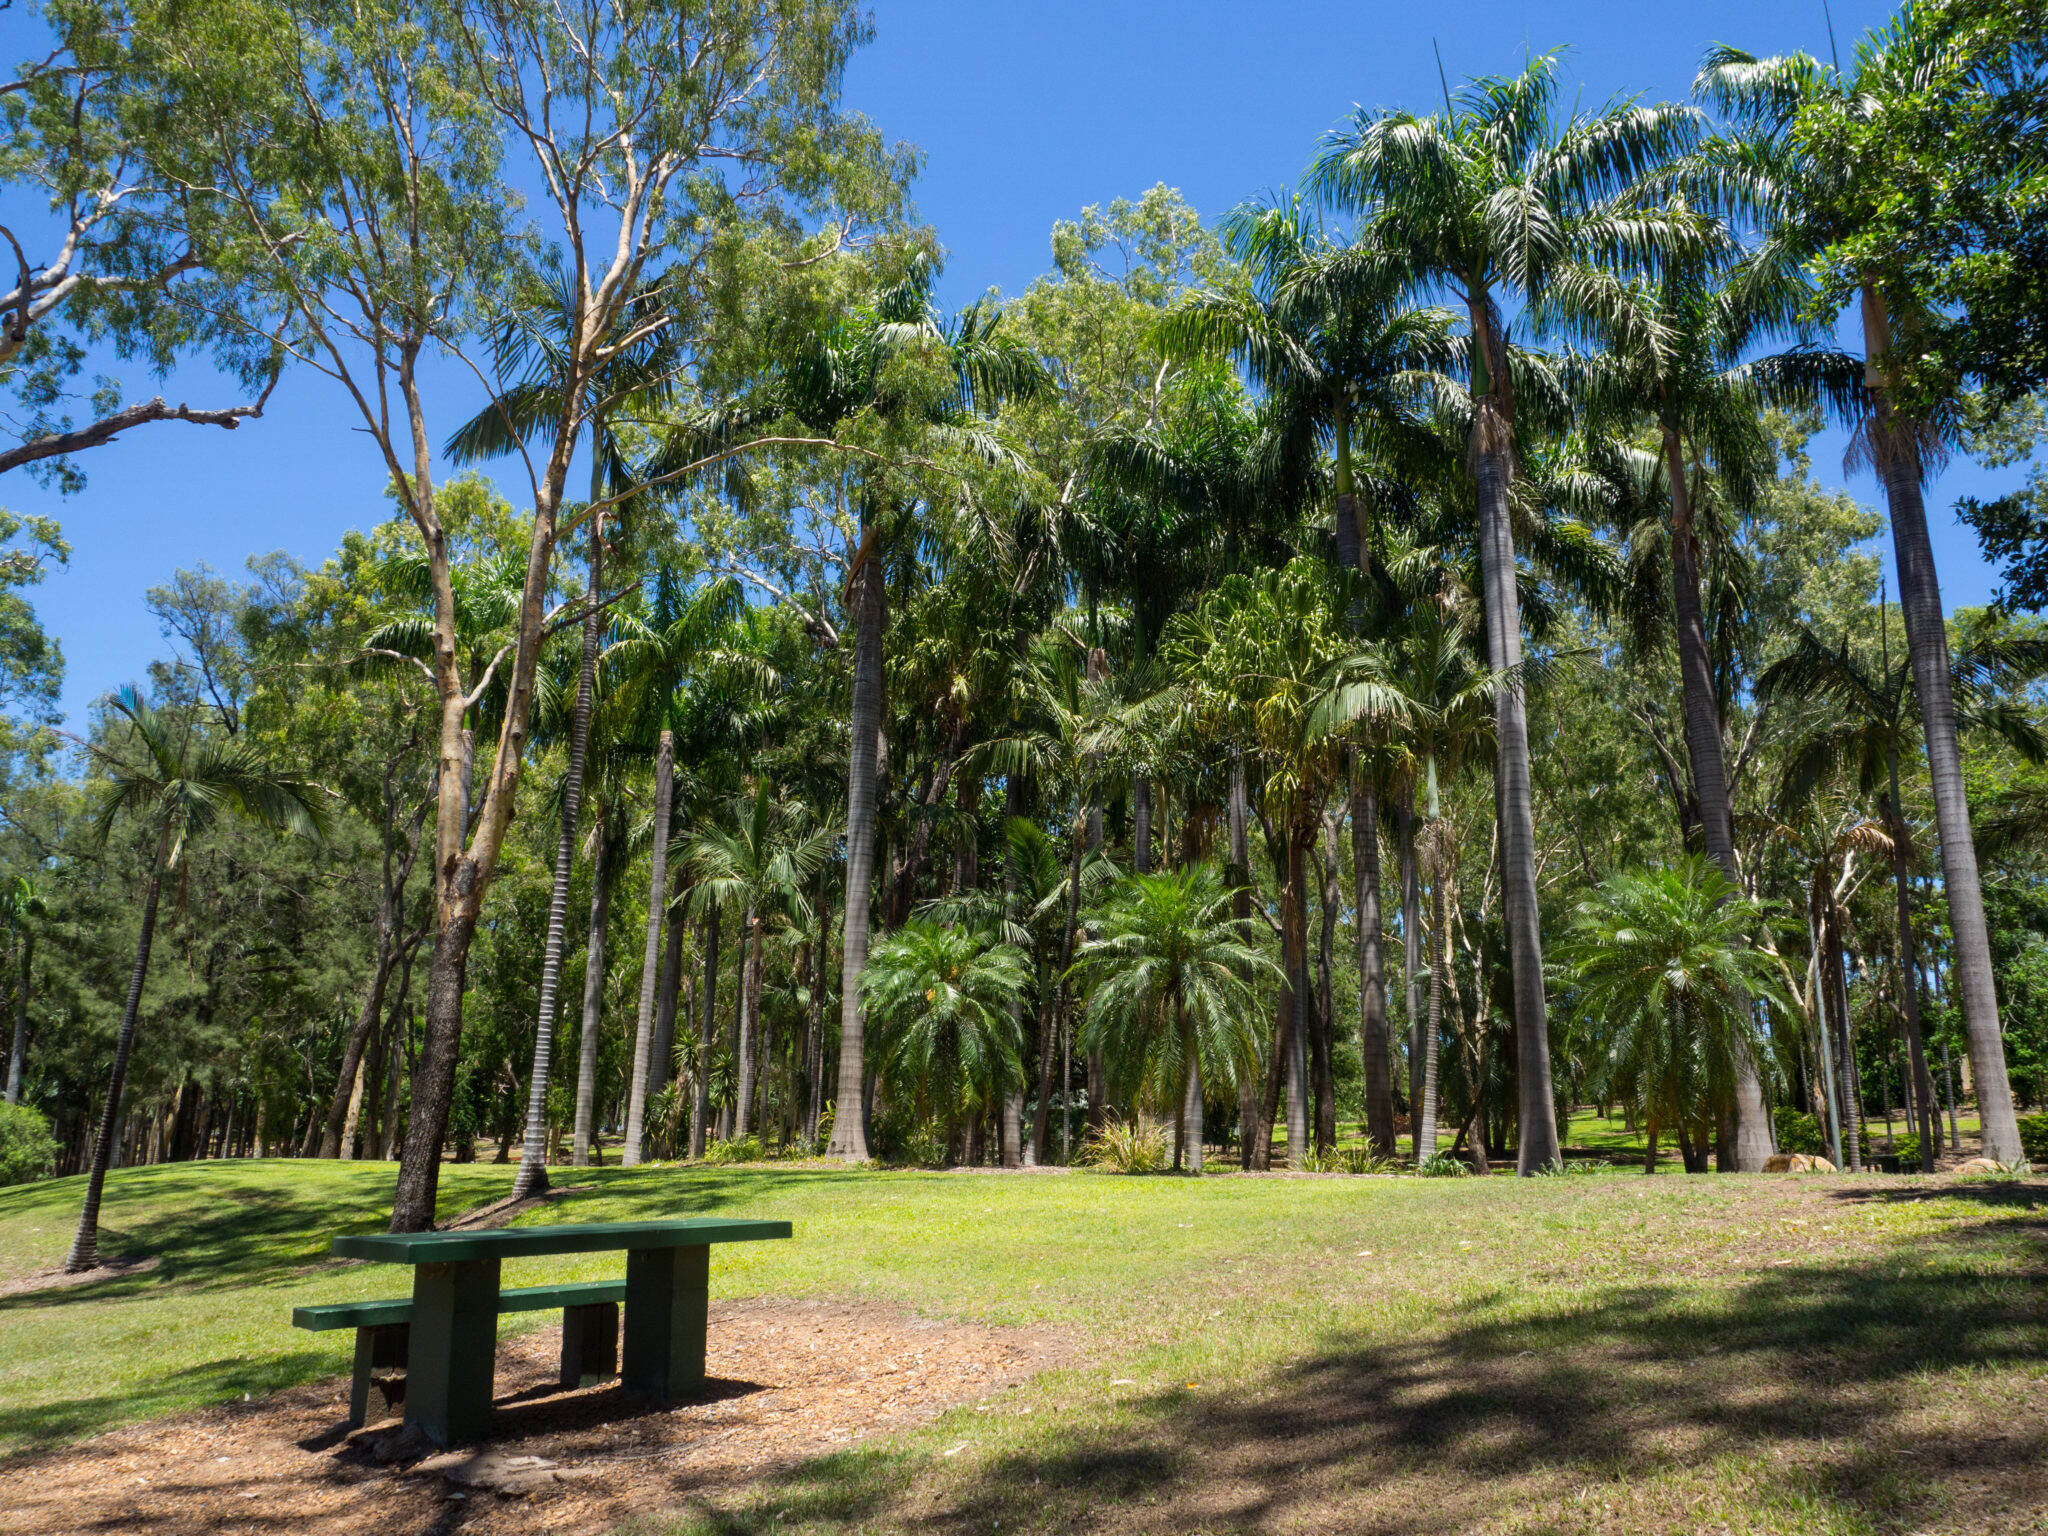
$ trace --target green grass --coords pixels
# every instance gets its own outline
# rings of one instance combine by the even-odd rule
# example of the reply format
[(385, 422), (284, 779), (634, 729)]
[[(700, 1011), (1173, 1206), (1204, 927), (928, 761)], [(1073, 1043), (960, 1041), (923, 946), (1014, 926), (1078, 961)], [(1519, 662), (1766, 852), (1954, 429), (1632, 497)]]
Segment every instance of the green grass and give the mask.
[[(1494, 1180), (1037, 1177), (770, 1167), (577, 1172), (593, 1188), (551, 1207), (540, 1220), (632, 1219), (695, 1212), (791, 1218), (798, 1240), (719, 1250), (714, 1293), (861, 1297), (940, 1316), (1060, 1329), (1078, 1341), (1076, 1360), (997, 1401), (774, 1477), (750, 1492), (677, 1512), (681, 1526), (708, 1531), (1145, 1529), (1176, 1532), (1301, 1526), (1385, 1530), (1869, 1532), (2040, 1528), (2048, 1460), (2048, 1185), (1866, 1179), (1633, 1178)], [(109, 1251), (162, 1254), (158, 1270), (48, 1296), (0, 1297), (0, 1449), (45, 1449), (109, 1425), (262, 1392), (343, 1369), (347, 1340), (288, 1328), (293, 1303), (400, 1293), (400, 1271), (324, 1262), (329, 1236), (378, 1227), (393, 1176), (384, 1166), (270, 1162), (123, 1171), (108, 1184)], [(81, 1186), (63, 1181), (0, 1192), (0, 1279), (60, 1260)], [(508, 1265), (507, 1283), (602, 1276), (617, 1269), (617, 1255)], [(456, 1208), (503, 1193), (510, 1168), (450, 1167), (443, 1204)]]

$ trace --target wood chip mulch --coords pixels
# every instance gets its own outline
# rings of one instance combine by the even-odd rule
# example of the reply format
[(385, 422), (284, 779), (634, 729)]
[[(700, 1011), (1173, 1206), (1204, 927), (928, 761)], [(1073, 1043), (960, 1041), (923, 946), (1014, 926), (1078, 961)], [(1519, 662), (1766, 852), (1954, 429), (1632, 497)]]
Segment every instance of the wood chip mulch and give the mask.
[[(611, 1384), (566, 1391), (555, 1384), (560, 1329), (544, 1328), (500, 1343), (493, 1438), (484, 1447), (439, 1455), (390, 1417), (352, 1433), (345, 1428), (347, 1381), (331, 1378), (266, 1399), (115, 1430), (71, 1447), (1, 1463), (0, 1532), (39, 1536), (146, 1531), (153, 1536), (354, 1536), (607, 1532), (635, 1516), (652, 1515), (884, 1431), (927, 1422), (945, 1408), (999, 1392), (1070, 1356), (1073, 1342), (1055, 1333), (958, 1325), (871, 1305), (757, 1300), (721, 1303), (712, 1308), (707, 1364), (712, 1379), (698, 1399), (663, 1411)], [(373, 1389), (372, 1420), (383, 1405)]]

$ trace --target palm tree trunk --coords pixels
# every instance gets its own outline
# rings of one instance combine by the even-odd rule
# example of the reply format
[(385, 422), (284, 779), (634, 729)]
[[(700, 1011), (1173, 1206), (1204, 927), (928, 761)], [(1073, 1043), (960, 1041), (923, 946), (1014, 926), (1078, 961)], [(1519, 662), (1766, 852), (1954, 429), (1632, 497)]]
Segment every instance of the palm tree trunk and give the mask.
[(672, 1077), (676, 1019), (683, 988), (683, 949), (687, 925), (685, 889), (680, 870), (670, 872), (673, 889), (664, 894), (666, 932), (646, 1090), (650, 1100), (664, 1089)]
[(1381, 876), (1376, 789), (1364, 769), (1354, 767), (1350, 806), (1354, 865), (1354, 901), (1358, 924), (1357, 955), (1360, 980), (1360, 1035), (1368, 1137), (1378, 1155), (1389, 1156), (1395, 1151), (1394, 1112), (1388, 1032), (1384, 934), (1381, 907)]
[(1414, 798), (1412, 785), (1403, 788), (1395, 807), (1397, 852), (1401, 890), (1405, 1017), (1409, 1031), (1408, 1084), (1412, 1155), (1420, 1156), (1421, 1099), (1425, 1032), (1418, 992), (1421, 920), (1420, 882), (1415, 840)]
[(608, 830), (600, 818), (593, 849), (590, 919), (587, 937), (582, 1023), (572, 1159), (574, 1167), (591, 1166), (595, 1134), (598, 1051), (600, 1043), (608, 908), (612, 879)]
[(566, 913), (576, 845), (602, 616), (599, 610), (604, 545), (601, 518), (593, 519), (590, 531), (589, 570), (586, 601), (591, 607), (583, 619), (579, 681), (572, 717), (567, 770), (542, 961), (534, 1058), (530, 1079), (521, 1164), (512, 1186), (512, 1197), (519, 1200), (547, 1190), (545, 1119), (558, 1007), (558, 992), (566, 940)]
[[(1680, 662), (1684, 732), (1703, 840), (1707, 854), (1738, 889), (1741, 879), (1733, 845), (1731, 809), (1711, 652), (1705, 630), (1690, 482), (1681, 437), (1674, 425), (1664, 425), (1663, 441), (1672, 512), (1672, 571), (1676, 636)], [(1734, 1170), (1760, 1172), (1771, 1154), (1770, 1131), (1758, 1069), (1746, 1050), (1736, 1054)]]
[(1149, 874), (1152, 869), (1152, 829), (1153, 818), (1152, 785), (1148, 776), (1141, 772), (1133, 776), (1131, 788), (1133, 831), (1133, 870), (1137, 875)]
[(1495, 398), (1481, 397), (1473, 429), (1473, 460), (1478, 504), (1490, 665), (1511, 675), (1496, 690), (1496, 767), (1505, 925), (1509, 942), (1516, 1026), (1520, 1124), (1518, 1172), (1526, 1176), (1558, 1163), (1561, 1157), (1553, 1096), (1538, 903), (1526, 702), (1518, 672), (1521, 656), (1517, 570), (1511, 519), (1511, 422)]
[(864, 1112), (864, 1020), (858, 988), (868, 954), (875, 832), (876, 746), (882, 711), (885, 611), (884, 570), (870, 531), (855, 556), (856, 639), (851, 690), (846, 890), (843, 941), (840, 1046), (834, 1126), (827, 1154), (855, 1164), (869, 1159)]
[(1890, 791), (1884, 802), (1884, 813), (1891, 824), (1893, 869), (1900, 951), (1900, 991), (1915, 1097), (1923, 1110), (1920, 1156), (1922, 1172), (1933, 1173), (1939, 1132), (1933, 1116), (1934, 1094), (1925, 1051), (1921, 1017), (1916, 937), (1911, 906), (1910, 849), (1905, 822), (1900, 812), (1898, 755), (1895, 749), (1890, 756)]
[(1423, 1050), (1423, 1086), (1417, 1108), (1416, 1157), (1418, 1163), (1434, 1154), (1437, 1147), (1440, 1042), (1445, 971), (1444, 927), (1446, 922), (1442, 870), (1434, 871), (1431, 881), (1429, 950), (1430, 962), (1426, 1033)]
[(18, 983), (15, 995), (14, 1020), (5, 1099), (9, 1105), (18, 1105), (21, 1101), (25, 1071), (25, 1059), (34, 941), (33, 935), (24, 927), (21, 934), (21, 954)]
[[(1244, 760), (1241, 748), (1232, 747), (1229, 760), (1226, 816), (1230, 878), (1233, 882), (1232, 915), (1241, 932), (1250, 919), (1249, 803)], [(1254, 1139), (1258, 1120), (1259, 1099), (1255, 1074), (1248, 1071), (1239, 1073), (1239, 1165), (1247, 1171), (1252, 1168)]]
[(105, 1183), (120, 1118), (120, 1106), (151, 949), (165, 863), (171, 839), (171, 825), (167, 820), (159, 834), (146, 893), (139, 938), (94, 1152), (85, 1199), (75, 1239), (64, 1266), (67, 1273), (79, 1273), (98, 1267), (97, 1224)]
[(691, 1159), (700, 1159), (704, 1156), (709, 1129), (710, 1105), (710, 1074), (716, 1034), (716, 1005), (720, 936), (720, 915), (714, 906), (705, 912), (702, 944), (705, 982), (699, 1028), (699, 1037), (689, 1149)]
[(1330, 1149), (1335, 1139), (1334, 1062), (1335, 1044), (1334, 950), (1338, 918), (1343, 898), (1340, 846), (1338, 836), (1341, 815), (1334, 807), (1326, 808), (1322, 818), (1320, 928), (1318, 935), (1316, 1009), (1313, 1035), (1314, 1110), (1313, 1141), (1319, 1151)]
[[(1916, 424), (1895, 413), (1885, 390), (1876, 392), (1873, 433), (1879, 472), (1886, 489), (1899, 582), (1899, 597), (1925, 737), (1957, 979), (1981, 1121), (1984, 1155), (2002, 1163), (2023, 1158), (2003, 1047), (1977, 860), (1961, 771), (1952, 694), (1952, 668), (1923, 495), (1923, 465)], [(1880, 299), (1865, 287), (1866, 350), (1873, 358), (1882, 356), (1889, 343)]]
[(1301, 1169), (1309, 1147), (1308, 1025), (1310, 980), (1307, 959), (1306, 863), (1311, 831), (1305, 827), (1290, 828), (1287, 840), (1287, 879), (1283, 905), (1283, 959), (1293, 985), (1285, 1063), (1286, 1132), (1290, 1169)]
[(1181, 1136), (1187, 1152), (1186, 1167), (1189, 1172), (1197, 1174), (1203, 1172), (1203, 1127), (1204, 1105), (1200, 1059), (1191, 1046), (1188, 1055), (1187, 1085), (1181, 1108)]
[(674, 732), (666, 729), (660, 732), (656, 762), (656, 795), (652, 836), (648, 918), (629, 1092), (627, 1123), (621, 1161), (624, 1166), (637, 1166), (642, 1159), (645, 1107), (649, 1089), (650, 1058), (654, 1042), (656, 994), (660, 978), (661, 934), (667, 887), (667, 857), (674, 773)]
[(744, 928), (746, 948), (742, 961), (739, 1033), (737, 1048), (737, 1072), (735, 1137), (743, 1139), (758, 1128), (753, 1101), (758, 1079), (762, 1076), (759, 1004), (762, 967), (763, 923), (757, 912), (750, 906)]
[(1861, 1172), (1859, 1098), (1855, 1091), (1855, 1072), (1846, 987), (1845, 961), (1841, 948), (1837, 916), (1831, 914), (1821, 930), (1825, 947), (1822, 977), (1828, 1016), (1825, 1025), (1832, 1030), (1837, 1081), (1831, 1085), (1836, 1105), (1836, 1118), (1846, 1166), (1852, 1171)]

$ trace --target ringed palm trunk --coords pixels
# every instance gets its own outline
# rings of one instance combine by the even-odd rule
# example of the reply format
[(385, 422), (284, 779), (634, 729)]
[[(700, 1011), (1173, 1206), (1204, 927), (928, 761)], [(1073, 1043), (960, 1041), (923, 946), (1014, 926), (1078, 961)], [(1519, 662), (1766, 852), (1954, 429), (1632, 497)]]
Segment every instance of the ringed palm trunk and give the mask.
[[(1232, 896), (1232, 917), (1241, 933), (1250, 920), (1249, 863), (1249, 801), (1243, 752), (1234, 746), (1230, 752), (1226, 809), (1228, 852), (1234, 889)], [(1259, 1117), (1259, 1094), (1255, 1071), (1241, 1071), (1238, 1078), (1240, 1167), (1248, 1171), (1252, 1168), (1255, 1131)]]
[(667, 892), (667, 857), (674, 774), (674, 732), (666, 729), (660, 732), (656, 763), (656, 798), (653, 823), (647, 927), (634, 1044), (625, 1139), (621, 1160), (624, 1166), (637, 1166), (642, 1158), (645, 1110), (649, 1089), (650, 1063), (655, 1041), (655, 1005), (660, 976), (662, 924)]
[(1287, 888), (1284, 896), (1283, 927), (1284, 960), (1293, 983), (1285, 1061), (1285, 1117), (1290, 1169), (1300, 1170), (1309, 1148), (1310, 1085), (1308, 1067), (1309, 998), (1311, 982), (1308, 968), (1306, 866), (1313, 830), (1306, 826), (1291, 828), (1287, 844)]
[(1405, 1013), (1409, 1036), (1408, 1064), (1412, 1154), (1420, 1158), (1420, 1106), (1422, 1086), (1425, 1029), (1421, 1014), (1418, 988), (1421, 920), (1420, 882), (1415, 843), (1415, 822), (1412, 787), (1404, 788), (1396, 807), (1396, 830), (1401, 890)]
[(1204, 1100), (1200, 1059), (1194, 1040), (1191, 1036), (1187, 1042), (1186, 1090), (1181, 1105), (1181, 1141), (1186, 1150), (1186, 1167), (1189, 1172), (1199, 1174), (1203, 1171), (1203, 1128)]
[(1883, 809), (1892, 826), (1893, 869), (1901, 963), (1900, 992), (1914, 1086), (1922, 1117), (1920, 1156), (1922, 1172), (1933, 1172), (1939, 1131), (1934, 1116), (1934, 1093), (1924, 1045), (1920, 1005), (1917, 947), (1911, 904), (1910, 852), (1904, 819), (1900, 813), (1898, 755), (1895, 749), (1889, 756), (1890, 790)]
[(1351, 800), (1355, 908), (1358, 922), (1357, 955), (1360, 980), (1360, 1033), (1368, 1137), (1378, 1155), (1392, 1155), (1395, 1148), (1394, 1115), (1388, 1032), (1384, 937), (1381, 907), (1377, 791), (1362, 769), (1354, 777)]
[[(1923, 495), (1924, 467), (1916, 424), (1895, 410), (1882, 376), (1874, 376), (1875, 411), (1872, 426), (1879, 475), (1885, 485), (1898, 573), (1899, 596), (1925, 739), (1954, 951), (1953, 969), (1960, 995), (1981, 1122), (1984, 1154), (1998, 1162), (2015, 1162), (2023, 1157), (2002, 1041), (1978, 866), (1962, 777), (1954, 714), (1951, 662)], [(1874, 366), (1890, 349), (1889, 323), (1882, 297), (1868, 285), (1862, 290), (1866, 353)]]
[(151, 949), (165, 863), (173, 828), (167, 820), (159, 834), (146, 893), (136, 957), (133, 965), (106, 1096), (95, 1143), (86, 1196), (75, 1238), (64, 1267), (66, 1273), (79, 1273), (98, 1267), (97, 1221), (120, 1118), (120, 1106)]
[(1440, 1040), (1446, 963), (1444, 939), (1445, 907), (1441, 868), (1436, 870), (1431, 880), (1428, 1005), (1423, 1055), (1423, 1083), (1417, 1109), (1416, 1156), (1418, 1163), (1437, 1151)]
[[(1511, 421), (1497, 398), (1482, 395), (1474, 420), (1472, 456), (1477, 493), (1489, 652), (1493, 667), (1511, 674), (1496, 690), (1496, 764), (1505, 921), (1509, 942), (1516, 1026), (1520, 1124), (1518, 1172), (1526, 1176), (1558, 1163), (1561, 1157), (1553, 1098), (1538, 905), (1526, 701), (1517, 670), (1521, 660), (1517, 567), (1511, 521)], [(1480, 316), (1474, 324), (1491, 336)]]
[(739, 1025), (737, 1048), (737, 1079), (734, 1135), (743, 1139), (756, 1129), (753, 1098), (761, 1071), (760, 1026), (759, 1004), (762, 966), (762, 921), (757, 911), (750, 905), (744, 926)]
[(855, 1164), (869, 1160), (864, 1111), (864, 1017), (858, 988), (868, 955), (875, 839), (876, 745), (883, 707), (884, 575), (879, 552), (865, 539), (855, 570), (857, 617), (853, 676), (851, 680), (846, 889), (843, 940), (840, 1045), (833, 1133), (826, 1154)]
[(591, 606), (583, 621), (578, 688), (572, 716), (567, 773), (545, 938), (537, 1015), (536, 1038), (520, 1164), (511, 1192), (517, 1200), (543, 1192), (549, 1187), (546, 1169), (546, 1103), (552, 1063), (560, 978), (566, 941), (566, 913), (575, 853), (599, 641), (602, 625), (598, 604), (602, 579), (602, 519), (595, 519), (591, 527), (590, 566), (586, 602)]
[[(1733, 885), (1741, 884), (1733, 846), (1732, 819), (1719, 714), (1704, 620), (1690, 484), (1680, 436), (1674, 426), (1664, 426), (1663, 440), (1672, 511), (1672, 575), (1685, 737), (1705, 849)], [(1770, 1131), (1758, 1068), (1745, 1049), (1736, 1056), (1733, 1159), (1736, 1172), (1760, 1172), (1772, 1153)]]
[(576, 1167), (590, 1166), (595, 1133), (598, 1050), (600, 1042), (608, 908), (612, 881), (607, 832), (600, 821), (593, 851), (591, 908), (586, 950), (586, 963), (572, 1161)]

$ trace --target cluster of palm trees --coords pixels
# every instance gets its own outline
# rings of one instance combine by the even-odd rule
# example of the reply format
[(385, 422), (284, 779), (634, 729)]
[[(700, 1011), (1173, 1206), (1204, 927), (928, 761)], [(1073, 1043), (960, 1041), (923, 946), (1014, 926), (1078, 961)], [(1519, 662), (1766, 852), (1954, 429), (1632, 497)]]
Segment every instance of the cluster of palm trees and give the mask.
[[(1361, 1116), (1370, 1142), (1392, 1154), (1404, 1114), (1418, 1160), (1436, 1153), (1445, 1082), (1458, 1083), (1458, 1136), (1481, 1161), (1511, 1138), (1523, 1174), (1559, 1164), (1562, 1077), (1678, 1139), (1688, 1165), (1762, 1166), (1793, 1046), (1769, 1022), (1806, 1018), (1825, 1071), (1811, 1099), (1854, 1154), (1857, 1114), (1843, 957), (1855, 861), (1880, 858), (1896, 893), (1895, 983), (1925, 1159), (1938, 1136), (1922, 1013), (1908, 780), (1924, 751), (1959, 1007), (1989, 1156), (2019, 1158), (1957, 735), (1972, 728), (2039, 755), (2014, 691), (2048, 659), (1998, 639), (1952, 654), (1930, 554), (1922, 486), (1947, 420), (1900, 389), (1904, 299), (1879, 268), (1861, 281), (1862, 357), (1840, 351), (1814, 301), (1812, 264), (1844, 237), (1844, 166), (1795, 131), (1815, 101), (1874, 111), (1932, 44), (1909, 8), (1848, 70), (1714, 49), (1690, 105), (1567, 102), (1555, 54), (1447, 94), (1439, 112), (1363, 111), (1324, 138), (1297, 191), (1227, 216), (1212, 277), (1144, 310), (1145, 353), (1108, 405), (1076, 398), (1071, 367), (991, 301), (943, 316), (927, 255), (838, 253), (850, 300), (776, 322), (769, 363), (716, 403), (689, 389), (662, 330), (630, 331), (597, 389), (586, 573), (563, 605), (535, 737), (555, 765), (550, 880), (517, 1190), (545, 1187), (559, 1011), (579, 859), (591, 893), (570, 1158), (585, 1163), (617, 1124), (624, 1161), (765, 1135), (859, 1162), (915, 1126), (965, 1157), (1048, 1162), (1126, 1110), (1170, 1122), (1179, 1160), (1199, 1166), (1206, 1122), (1233, 1116), (1247, 1166), (1326, 1149), (1337, 1135), (1339, 1003), (1357, 997)], [(1675, 658), (1680, 744), (1653, 730), (1689, 858), (1589, 896), (1562, 951), (1546, 956), (1530, 704), (1571, 664), (1566, 633), (1598, 636), (1610, 663)], [(1760, 670), (1737, 665), (1742, 521), (1778, 470), (1768, 411), (1832, 412), (1881, 476), (1897, 559), (1902, 652), (1786, 633)], [(488, 684), (524, 579), (484, 552), (457, 573), (457, 619), (473, 678), (465, 741), (498, 731), (503, 701)], [(646, 918), (623, 1078), (600, 1072), (609, 899), (645, 852)], [(164, 869), (192, 819), (225, 804), (315, 831), (314, 802), (278, 777), (123, 799), (156, 819)], [(508, 452), (555, 410), (546, 347), (518, 337), (533, 378), (449, 445), (469, 461)], [(672, 542), (667, 530), (709, 508), (783, 527), (781, 539)], [(407, 617), (369, 636), (361, 666), (425, 666), (430, 630)], [(1766, 715), (1784, 769), (1760, 810), (1737, 803)], [(1778, 890), (1806, 892), (1808, 986), (1791, 985)], [(188, 782), (140, 702), (127, 707), (158, 783)], [(418, 594), (418, 563), (394, 558), (377, 578), (389, 598)], [(737, 944), (737, 999), (720, 1014), (721, 943)], [(1474, 815), (1470, 779), (1491, 770), (1490, 814)]]

